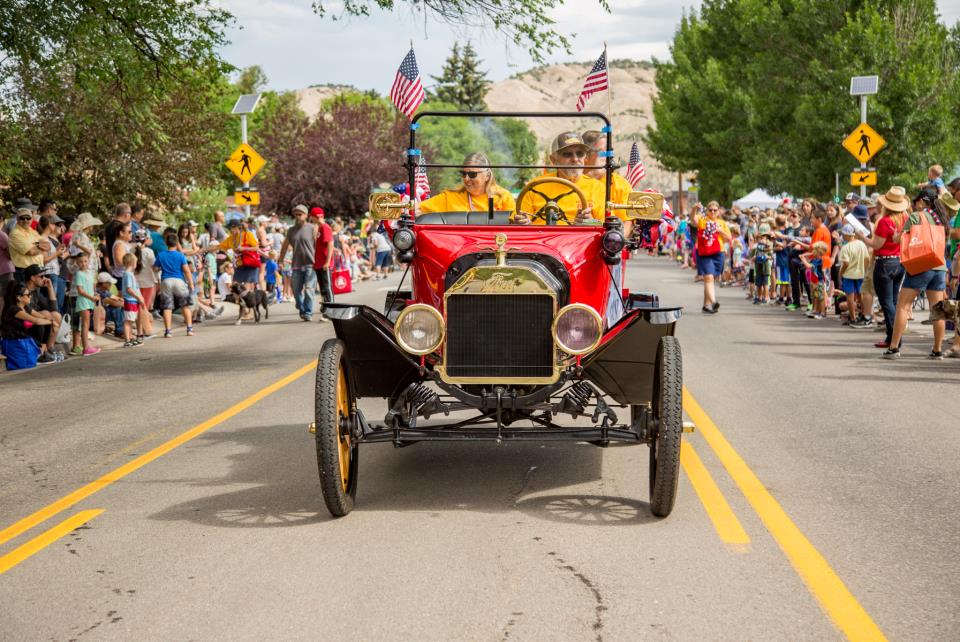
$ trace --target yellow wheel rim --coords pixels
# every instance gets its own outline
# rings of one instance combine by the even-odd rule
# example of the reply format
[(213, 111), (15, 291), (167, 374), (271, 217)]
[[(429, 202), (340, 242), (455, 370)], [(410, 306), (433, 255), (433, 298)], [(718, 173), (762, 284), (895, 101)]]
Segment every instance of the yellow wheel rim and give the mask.
[(342, 431), (343, 420), (348, 419), (350, 412), (350, 402), (344, 369), (341, 365), (338, 371), (337, 394), (337, 413), (339, 462), (342, 486), (345, 492), (348, 486), (350, 467), (350, 435)]

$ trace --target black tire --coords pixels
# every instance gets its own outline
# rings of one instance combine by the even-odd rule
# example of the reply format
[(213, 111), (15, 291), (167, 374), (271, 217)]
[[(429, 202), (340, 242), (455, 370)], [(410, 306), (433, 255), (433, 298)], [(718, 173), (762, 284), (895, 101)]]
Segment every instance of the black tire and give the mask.
[(350, 423), (354, 408), (354, 401), (349, 382), (344, 343), (337, 339), (329, 339), (322, 346), (318, 360), (315, 389), (315, 430), (317, 457), (322, 494), (327, 508), (334, 517), (344, 516), (353, 509), (357, 486), (358, 458), (358, 444), (354, 441), (346, 428)]
[(682, 362), (679, 342), (673, 335), (660, 339), (656, 361), (654, 401), (654, 417), (656, 421), (656, 434), (650, 445), (649, 469), (650, 483), (650, 510), (656, 517), (666, 517), (671, 513), (676, 499), (680, 469), (680, 450), (682, 434)]

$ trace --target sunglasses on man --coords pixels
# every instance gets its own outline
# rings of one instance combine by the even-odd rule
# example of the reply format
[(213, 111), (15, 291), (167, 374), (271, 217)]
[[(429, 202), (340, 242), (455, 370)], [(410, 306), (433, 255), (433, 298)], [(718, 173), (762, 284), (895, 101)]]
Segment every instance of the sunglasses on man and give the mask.
[(482, 171), (466, 171), (462, 170), (459, 172), (462, 178), (467, 178), (474, 179), (485, 172)]
[(568, 150), (560, 152), (561, 156), (566, 159), (569, 159), (577, 157), (581, 158), (585, 158), (588, 153), (584, 150)]
[(18, 216), (17, 219), (19, 221), (30, 221), (32, 220), (32, 216), (28, 215), (24, 216)]

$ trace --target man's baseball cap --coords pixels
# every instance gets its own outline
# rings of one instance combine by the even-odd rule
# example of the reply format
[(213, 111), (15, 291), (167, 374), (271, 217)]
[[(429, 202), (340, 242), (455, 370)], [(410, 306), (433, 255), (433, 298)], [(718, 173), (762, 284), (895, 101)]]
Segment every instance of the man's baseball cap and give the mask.
[(553, 154), (565, 149), (573, 147), (577, 147), (581, 149), (586, 153), (591, 149), (585, 144), (580, 134), (573, 132), (565, 132), (556, 137), (551, 143), (550, 153)]
[(324, 218), (325, 214), (323, 207), (316, 206), (316, 207), (311, 208), (309, 214), (311, 217)]
[(24, 277), (28, 279), (37, 276), (44, 274), (45, 271), (43, 267), (35, 264), (31, 264), (24, 269)]
[(308, 210), (306, 206), (301, 204), (296, 206), (292, 209), (295, 214), (299, 212), (301, 212), (305, 214), (308, 214)]
[(844, 200), (847, 201), (858, 201), (860, 200), (860, 196), (854, 192), (850, 192), (845, 196)]

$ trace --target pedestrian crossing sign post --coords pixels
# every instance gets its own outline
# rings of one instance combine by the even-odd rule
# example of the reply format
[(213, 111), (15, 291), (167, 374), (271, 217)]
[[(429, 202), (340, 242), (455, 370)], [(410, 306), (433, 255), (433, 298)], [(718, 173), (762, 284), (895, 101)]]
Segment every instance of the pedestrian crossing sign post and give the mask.
[(242, 143), (231, 155), (225, 163), (228, 168), (243, 182), (247, 183), (261, 170), (266, 161), (247, 143)]
[(867, 123), (863, 122), (843, 141), (843, 147), (862, 164), (867, 162), (882, 148), (886, 145), (885, 139), (871, 127)]
[(877, 171), (873, 168), (869, 168), (867, 169), (856, 169), (852, 171), (850, 180), (852, 186), (877, 186)]
[(235, 190), (235, 203), (238, 205), (249, 205), (254, 206), (260, 204), (260, 198), (258, 190)]

